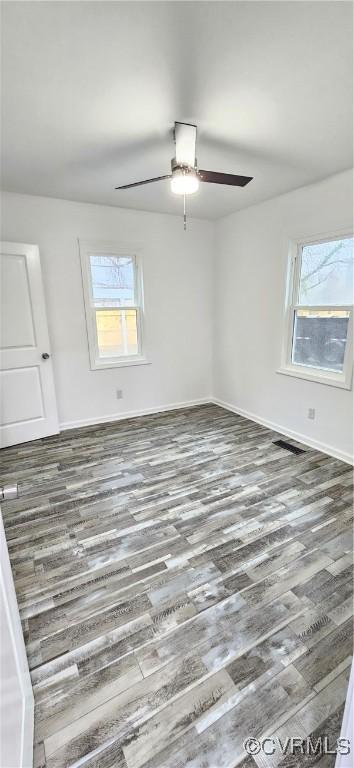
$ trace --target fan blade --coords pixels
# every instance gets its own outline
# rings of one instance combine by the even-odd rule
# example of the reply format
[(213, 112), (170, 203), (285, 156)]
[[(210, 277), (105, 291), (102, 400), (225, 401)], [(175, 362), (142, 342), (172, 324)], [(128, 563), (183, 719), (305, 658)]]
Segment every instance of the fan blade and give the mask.
[(175, 155), (177, 165), (185, 165), (195, 168), (196, 144), (197, 126), (190, 124), (175, 122), (175, 129), (174, 133), (176, 148)]
[(168, 174), (158, 177), (154, 178), (136, 182), (120, 186), (115, 188), (116, 190), (120, 190), (127, 189), (143, 185), (162, 180), (166, 179), (171, 178), (172, 174)]
[(200, 180), (204, 182), (243, 187), (247, 185), (254, 177), (250, 177), (225, 173), (212, 171), (200, 170), (198, 174), (200, 178)]

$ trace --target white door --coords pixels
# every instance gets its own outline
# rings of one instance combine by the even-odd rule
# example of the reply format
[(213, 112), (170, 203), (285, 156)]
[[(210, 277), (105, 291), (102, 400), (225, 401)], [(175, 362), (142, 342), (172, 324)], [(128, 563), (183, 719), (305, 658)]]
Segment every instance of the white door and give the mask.
[(39, 251), (36, 245), (2, 242), (1, 246), (0, 261), (1, 289), (0, 362), (1, 397), (0, 432), (0, 445), (4, 447), (36, 439), (59, 432), (58, 419), (43, 287)]
[(0, 667), (0, 762), (1, 768), (31, 768), (33, 761), (33, 724), (34, 706), (33, 695), (19, 613), (1, 514), (0, 512)]

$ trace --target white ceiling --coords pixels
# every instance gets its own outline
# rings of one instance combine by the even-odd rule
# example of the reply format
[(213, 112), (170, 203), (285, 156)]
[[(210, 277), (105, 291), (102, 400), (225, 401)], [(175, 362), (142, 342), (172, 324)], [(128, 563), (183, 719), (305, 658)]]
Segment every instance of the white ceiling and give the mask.
[(204, 185), (188, 202), (190, 215), (215, 218), (352, 166), (352, 2), (287, 2), (263, 2), (3, 2), (3, 188), (15, 191), (152, 211), (179, 213), (182, 201), (171, 194), (168, 180), (129, 191), (113, 191), (116, 185), (168, 173), (173, 150), (171, 129), (175, 120), (198, 124), (197, 156), (200, 168), (255, 176), (246, 189)]

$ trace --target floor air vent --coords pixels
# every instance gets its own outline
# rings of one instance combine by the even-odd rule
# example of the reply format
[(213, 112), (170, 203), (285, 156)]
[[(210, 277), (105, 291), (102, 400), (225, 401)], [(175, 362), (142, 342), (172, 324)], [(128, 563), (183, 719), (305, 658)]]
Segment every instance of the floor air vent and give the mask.
[(289, 451), (297, 455), (300, 454), (307, 452), (305, 450), (291, 444), (281, 439), (274, 441), (273, 444), (284, 449)]

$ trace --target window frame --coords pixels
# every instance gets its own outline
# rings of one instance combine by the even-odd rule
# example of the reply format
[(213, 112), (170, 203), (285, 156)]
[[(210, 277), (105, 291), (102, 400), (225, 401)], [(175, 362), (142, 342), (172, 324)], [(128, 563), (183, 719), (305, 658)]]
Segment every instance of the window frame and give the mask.
[[(79, 239), (79, 247), (81, 266), (86, 324), (90, 363), (91, 370), (96, 370), (147, 364), (148, 361), (144, 353), (144, 310), (141, 253), (140, 247), (121, 243), (83, 240)], [(136, 304), (129, 306), (105, 306), (100, 309), (113, 310), (137, 310), (137, 326), (138, 352), (132, 355), (118, 355), (101, 359), (99, 352), (96, 321), (96, 311), (101, 308), (94, 307), (90, 262), (91, 255), (105, 255), (130, 257), (134, 263), (135, 296)]]
[[(348, 390), (352, 389), (353, 367), (353, 305), (300, 305), (298, 301), (300, 285), (302, 249), (307, 245), (325, 243), (340, 239), (353, 238), (353, 233), (348, 227), (347, 229), (315, 236), (297, 238), (290, 241), (289, 246), (286, 294), (281, 355), (281, 365), (277, 372), (283, 374)], [(348, 330), (342, 372), (338, 372), (294, 363), (292, 360), (293, 340), (296, 310), (332, 310), (349, 311)]]

